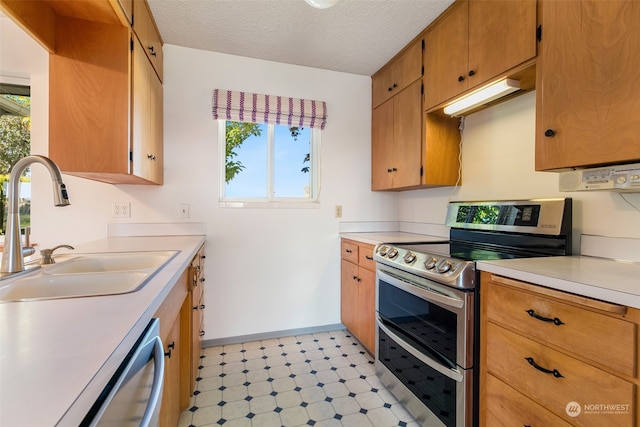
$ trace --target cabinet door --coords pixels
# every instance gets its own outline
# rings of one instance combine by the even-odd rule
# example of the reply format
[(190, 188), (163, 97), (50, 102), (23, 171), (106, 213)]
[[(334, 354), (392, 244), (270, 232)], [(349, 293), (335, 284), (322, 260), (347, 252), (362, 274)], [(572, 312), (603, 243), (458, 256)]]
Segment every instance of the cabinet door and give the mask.
[(376, 278), (375, 271), (373, 271), (360, 267), (358, 277), (361, 279), (358, 282), (358, 328), (358, 338), (365, 347), (372, 353), (375, 351), (375, 292)]
[(393, 154), (393, 167), (392, 180), (394, 188), (402, 188), (420, 185), (421, 181), (420, 173), (422, 144), (422, 81), (418, 80), (394, 97)]
[(145, 53), (156, 72), (161, 82), (163, 78), (163, 60), (162, 41), (148, 6), (146, 0), (133, 0), (133, 12), (134, 16), (132, 28), (138, 37)]
[(425, 35), (424, 63), (425, 71), (425, 106), (427, 110), (465, 91), (468, 87), (468, 7), (466, 1), (462, 1), (451, 9), (444, 18), (431, 28)]
[(132, 95), (132, 146), (133, 174), (151, 182), (161, 184), (162, 180), (162, 86), (148, 60), (139, 41), (133, 36)]
[(545, 170), (613, 163), (640, 161), (640, 71), (640, 7), (640, 1), (556, 1), (542, 3), (542, 23), (541, 58), (537, 66), (536, 170)]
[(181, 370), (180, 359), (180, 319), (178, 316), (164, 343), (165, 355), (165, 375), (160, 416), (160, 427), (170, 426), (174, 427), (177, 425), (180, 413)]
[(88, 177), (98, 174), (128, 174), (129, 122), (129, 105), (130, 29), (117, 25), (111, 25), (61, 16), (57, 16), (56, 52), (51, 54), (49, 60), (49, 157), (67, 174)]
[(390, 99), (385, 102), (373, 110), (372, 115), (372, 125), (371, 180), (371, 186), (372, 190), (382, 190), (392, 188), (393, 148), (394, 120), (394, 100)]
[(502, 1), (494, 0), (469, 0), (469, 63), (467, 72), (470, 88), (483, 83), (516, 66), (536, 56), (536, 43), (537, 6), (535, 0)]
[(344, 325), (355, 334), (357, 335), (358, 301), (358, 266), (343, 259), (341, 262), (341, 320)]

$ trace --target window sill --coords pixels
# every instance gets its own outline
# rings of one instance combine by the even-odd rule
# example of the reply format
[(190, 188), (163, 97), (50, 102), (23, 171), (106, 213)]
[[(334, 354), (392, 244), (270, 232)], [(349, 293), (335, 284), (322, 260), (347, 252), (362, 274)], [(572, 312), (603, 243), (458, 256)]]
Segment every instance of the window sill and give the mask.
[(224, 208), (236, 208), (259, 209), (317, 209), (321, 207), (319, 201), (219, 201), (219, 207)]

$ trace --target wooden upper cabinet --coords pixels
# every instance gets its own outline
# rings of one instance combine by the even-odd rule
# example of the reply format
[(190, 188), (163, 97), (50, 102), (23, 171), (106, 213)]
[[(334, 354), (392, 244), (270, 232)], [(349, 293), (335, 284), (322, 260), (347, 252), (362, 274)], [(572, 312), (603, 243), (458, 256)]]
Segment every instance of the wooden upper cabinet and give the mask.
[(469, 90), (477, 87), (535, 57), (537, 50), (536, 41), (537, 5), (535, 0), (512, 1), (508, 0), (464, 0), (456, 3), (446, 12), (440, 20), (428, 29), (425, 35), (424, 65), (425, 69), (425, 108), (429, 110)]
[(163, 78), (163, 62), (162, 41), (151, 14), (148, 4), (145, 0), (133, 0), (133, 23), (132, 27), (140, 42), (150, 63), (151, 63), (161, 82)]
[(438, 23), (430, 28), (425, 35), (424, 65), (425, 69), (425, 108), (428, 109), (467, 90), (468, 86), (468, 5), (466, 0), (453, 5)]
[(163, 183), (163, 116), (162, 112), (163, 98), (162, 85), (151, 64), (147, 59), (142, 46), (138, 41), (134, 40), (132, 75), (132, 149), (133, 175), (154, 183)]
[(408, 46), (393, 59), (389, 64), (372, 76), (372, 104), (374, 108), (380, 104), (398, 93), (422, 76), (422, 55), (423, 43), (421, 39), (414, 42)]
[(537, 64), (536, 135), (536, 170), (548, 170), (636, 162), (640, 161), (640, 58), (640, 1), (550, 1), (542, 3), (542, 26), (541, 57)]
[[(64, 16), (56, 16), (56, 50), (50, 54), (49, 156), (67, 174), (115, 184), (163, 184), (163, 105), (161, 40), (145, 2), (135, 0), (131, 9), (140, 16), (139, 22), (148, 22), (138, 27), (142, 33), (156, 34), (142, 37), (154, 41), (145, 43), (133, 32), (126, 18), (122, 18), (123, 22), (105, 23)], [(145, 47), (157, 43), (156, 57), (149, 53), (151, 49)], [(120, 17), (125, 17), (124, 8), (115, 3)], [(88, 4), (102, 0), (89, 0), (82, 2), (68, 2)], [(122, 0), (121, 6), (128, 3)]]
[(102, 177), (108, 179), (129, 174), (129, 133), (130, 79), (129, 75), (130, 61), (130, 29), (120, 25), (112, 25), (59, 16), (56, 20), (56, 53), (50, 54), (49, 77), (49, 157), (66, 173), (89, 178)]
[(372, 115), (372, 190), (388, 190), (419, 186), (421, 182), (420, 168), (421, 164), (422, 131), (421, 80), (417, 80), (407, 88), (374, 109)]

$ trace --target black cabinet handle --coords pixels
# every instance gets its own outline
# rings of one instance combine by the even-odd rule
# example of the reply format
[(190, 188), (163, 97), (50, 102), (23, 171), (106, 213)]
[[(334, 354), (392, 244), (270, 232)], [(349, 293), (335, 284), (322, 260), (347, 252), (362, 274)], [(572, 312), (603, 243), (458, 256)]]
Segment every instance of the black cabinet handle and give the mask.
[(345, 252), (348, 253), (352, 253), (352, 250), (348, 249), (346, 249)]
[(544, 133), (545, 136), (547, 137), (551, 137), (555, 136), (556, 132), (552, 129), (547, 129)]
[(201, 311), (203, 308), (204, 310), (206, 306), (203, 304), (201, 304), (200, 307)]
[(397, 172), (397, 168), (393, 167), (392, 170), (392, 172)]
[(200, 257), (201, 259), (205, 259), (206, 257), (206, 255), (201, 255)]
[(458, 77), (458, 81), (460, 82), (464, 81), (465, 77), (461, 75)]
[(560, 320), (560, 319), (556, 317), (552, 318), (544, 317), (537, 314), (533, 309), (531, 309), (524, 311), (531, 316), (531, 317), (544, 322), (551, 322), (558, 326), (565, 324), (565, 323)]
[(373, 257), (367, 255), (364, 257), (368, 260), (373, 260)]
[(470, 70), (468, 73), (469, 76), (471, 77), (475, 75), (476, 74), (474, 70)]
[(393, 170), (390, 168), (388, 168), (387, 171), (389, 173), (391, 173)]
[(205, 335), (205, 331), (200, 331), (199, 336), (204, 336)]
[(551, 370), (545, 368), (537, 364), (536, 364), (535, 360), (531, 357), (526, 357), (525, 359), (531, 366), (540, 371), (547, 374), (551, 374), (556, 378), (563, 378), (563, 376), (559, 371), (555, 369)]
[(169, 358), (171, 358), (172, 351), (175, 347), (175, 341), (174, 341), (166, 347), (168, 347), (168, 352), (165, 352), (165, 356)]
[(199, 280), (204, 283), (206, 279), (203, 277)]
[(155, 57), (156, 55), (157, 57), (157, 52), (156, 54), (154, 46), (149, 46), (148, 49), (151, 53), (151, 55)]

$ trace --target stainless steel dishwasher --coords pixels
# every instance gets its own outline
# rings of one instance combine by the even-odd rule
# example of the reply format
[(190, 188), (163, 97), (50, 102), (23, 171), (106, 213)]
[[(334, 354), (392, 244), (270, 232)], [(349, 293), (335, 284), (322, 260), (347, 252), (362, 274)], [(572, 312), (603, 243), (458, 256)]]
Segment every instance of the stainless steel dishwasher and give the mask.
[(158, 425), (164, 377), (164, 349), (159, 333), (159, 319), (153, 318), (141, 336), (128, 354), (79, 426), (98, 426), (102, 427), (111, 426), (125, 427), (142, 426), (146, 427)]

